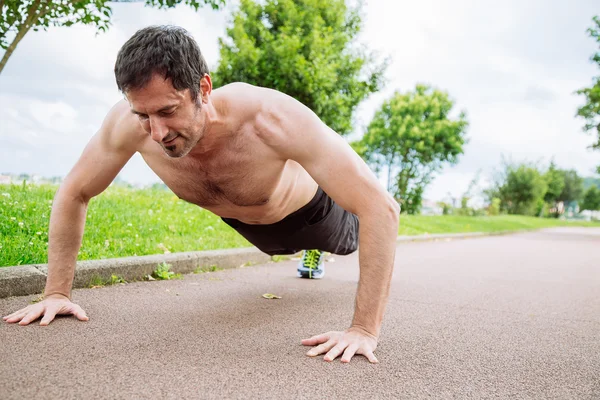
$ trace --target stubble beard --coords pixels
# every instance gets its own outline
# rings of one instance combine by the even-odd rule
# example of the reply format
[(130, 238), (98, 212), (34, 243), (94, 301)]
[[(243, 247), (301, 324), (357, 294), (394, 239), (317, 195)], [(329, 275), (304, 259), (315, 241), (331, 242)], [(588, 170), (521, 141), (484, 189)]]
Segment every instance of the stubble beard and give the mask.
[[(204, 124), (201, 131), (197, 136), (196, 140), (192, 142), (192, 139), (184, 137), (178, 134), (179, 137), (184, 140), (184, 144), (182, 145), (181, 150), (177, 153), (177, 146), (167, 146), (163, 148), (168, 157), (173, 158), (181, 158), (185, 156), (197, 145), (200, 140), (204, 135), (206, 127)], [(196, 108), (194, 117), (196, 117), (201, 110), (201, 101), (196, 100)]]

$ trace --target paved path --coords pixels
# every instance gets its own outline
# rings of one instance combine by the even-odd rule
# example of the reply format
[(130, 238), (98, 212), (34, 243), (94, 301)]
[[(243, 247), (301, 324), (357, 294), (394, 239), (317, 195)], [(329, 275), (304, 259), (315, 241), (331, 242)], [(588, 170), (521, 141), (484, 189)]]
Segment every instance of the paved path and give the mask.
[[(600, 229), (563, 229), (475, 239), (399, 244), (393, 286), (377, 355), (381, 364), (371, 365), (361, 355), (349, 364), (306, 357), (300, 339), (332, 329), (344, 328), (350, 322), (358, 273), (357, 256), (336, 257), (322, 282), (296, 279), (293, 261), (184, 277), (180, 281), (148, 282), (74, 291), (74, 300), (87, 311), (91, 321), (85, 323), (62, 317), (47, 327), (0, 324), (0, 399), (45, 398), (113, 399), (152, 398), (238, 398), (242, 399), (339, 398), (459, 398), (600, 399)], [(0, 315), (5, 315), (26, 304), (33, 296), (0, 300)], [(262, 299), (263, 292), (283, 296), (279, 301)]]

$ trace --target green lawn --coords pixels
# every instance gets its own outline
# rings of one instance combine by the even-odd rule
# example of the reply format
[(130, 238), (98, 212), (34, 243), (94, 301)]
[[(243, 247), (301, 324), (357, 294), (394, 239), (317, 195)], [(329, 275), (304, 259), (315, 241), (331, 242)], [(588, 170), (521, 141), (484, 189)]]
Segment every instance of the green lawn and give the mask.
[(406, 216), (402, 215), (400, 220), (399, 235), (412, 235), (442, 233), (483, 232), (493, 232), (511, 230), (533, 229), (560, 226), (591, 226), (600, 227), (600, 223), (596, 222), (574, 221), (563, 221), (555, 219), (510, 215), (476, 217), (462, 216)]
[[(113, 186), (100, 195), (92, 199), (89, 205), (83, 242), (78, 260), (97, 259), (188, 251), (205, 250), (252, 246), (216, 216), (209, 212), (180, 200), (168, 190), (134, 190)], [(0, 185), (0, 266), (47, 263), (48, 228), (51, 204), (58, 186)], [(417, 216), (402, 216), (399, 231), (401, 235), (460, 232), (512, 230), (571, 225), (584, 226), (600, 226), (598, 223), (577, 223), (518, 216), (476, 217), (445, 216), (441, 217)]]

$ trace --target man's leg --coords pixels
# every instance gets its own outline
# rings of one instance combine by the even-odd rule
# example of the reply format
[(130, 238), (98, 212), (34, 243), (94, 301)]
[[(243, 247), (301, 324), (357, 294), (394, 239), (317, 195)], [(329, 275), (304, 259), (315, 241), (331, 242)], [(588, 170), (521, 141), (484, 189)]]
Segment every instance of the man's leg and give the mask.
[(324, 260), (325, 252), (340, 255), (345, 255), (356, 251), (358, 244), (358, 217), (342, 208), (331, 199), (320, 187), (313, 199), (305, 206), (289, 215), (277, 223), (266, 225), (245, 224), (237, 220), (226, 218), (220, 218), (263, 252), (270, 255), (287, 254), (294, 254), (304, 249), (303, 257), (297, 272), (299, 277), (317, 279), (322, 278), (324, 274)]
[(325, 272), (325, 253), (345, 255), (356, 251), (358, 244), (358, 232), (359, 224), (357, 216), (346, 211), (337, 204), (319, 188), (318, 195), (318, 201), (311, 211), (306, 213), (305, 223), (306, 227), (302, 232), (301, 245), (304, 250), (302, 258), (297, 267), (297, 276), (302, 278), (315, 279), (323, 279)]

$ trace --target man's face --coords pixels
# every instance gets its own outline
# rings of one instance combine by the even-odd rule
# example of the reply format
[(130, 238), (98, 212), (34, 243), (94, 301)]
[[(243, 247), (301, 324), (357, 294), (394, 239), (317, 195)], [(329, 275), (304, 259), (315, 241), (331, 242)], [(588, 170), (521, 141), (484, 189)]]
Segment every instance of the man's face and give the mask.
[(132, 113), (136, 114), (143, 128), (163, 149), (168, 156), (174, 158), (179, 158), (187, 155), (203, 136), (204, 128), (204, 118), (202, 114), (201, 93), (196, 101), (192, 101), (189, 90), (179, 91), (171, 85), (171, 80), (155, 75), (145, 87), (127, 92), (127, 98), (130, 104)]

